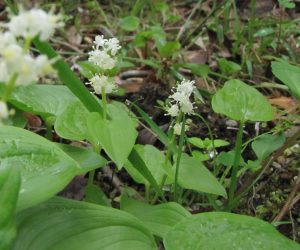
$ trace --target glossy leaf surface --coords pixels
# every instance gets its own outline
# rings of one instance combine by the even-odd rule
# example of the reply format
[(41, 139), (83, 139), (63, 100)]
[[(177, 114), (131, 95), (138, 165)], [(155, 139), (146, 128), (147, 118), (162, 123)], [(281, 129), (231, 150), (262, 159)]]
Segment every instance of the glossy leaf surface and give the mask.
[(24, 211), (18, 215), (18, 233), (13, 250), (44, 250), (48, 249), (63, 250), (69, 249), (76, 250), (116, 250), (120, 249), (129, 250), (141, 250), (139, 249), (151, 250), (156, 249), (155, 243), (153, 238), (149, 231), (143, 226), (141, 222), (131, 215), (127, 213), (114, 209), (84, 202), (80, 202), (61, 198), (56, 198)]
[(295, 250), (300, 248), (298, 244), (288, 239), (282, 235), (271, 225), (261, 220), (249, 216), (220, 212), (209, 212), (190, 216), (177, 224), (168, 233), (164, 239), (164, 243), (166, 250), (198, 250), (211, 249), (234, 250), (242, 249), (245, 250), (271, 250)]

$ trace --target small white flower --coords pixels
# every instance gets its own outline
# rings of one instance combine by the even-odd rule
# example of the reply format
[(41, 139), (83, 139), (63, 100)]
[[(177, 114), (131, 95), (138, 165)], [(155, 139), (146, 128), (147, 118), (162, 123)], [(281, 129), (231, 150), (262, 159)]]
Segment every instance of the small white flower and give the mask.
[(9, 30), (16, 36), (20, 36), (24, 38), (33, 38), (38, 35), (42, 41), (49, 39), (49, 37), (53, 35), (56, 28), (62, 27), (61, 17), (57, 15), (50, 14), (40, 9), (32, 9), (28, 11), (21, 11), (19, 15), (13, 16), (8, 24)]
[(96, 45), (96, 49), (100, 49), (99, 48), (104, 46), (106, 39), (105, 40), (103, 35), (97, 35), (95, 38), (95, 39), (93, 43)]
[(190, 101), (189, 99), (184, 102), (182, 102), (180, 103), (181, 107), (181, 111), (186, 114), (191, 114), (193, 111), (193, 105)]
[(7, 47), (11, 45), (16, 44), (16, 40), (14, 36), (11, 32), (3, 32), (5, 33), (0, 33), (0, 53)]
[(55, 72), (47, 56), (43, 55), (39, 55), (35, 60), (35, 67), (37, 72), (39, 72), (39, 75), (44, 75), (51, 74), (51, 73)]
[(172, 106), (167, 109), (168, 115), (173, 116), (171, 117), (176, 117), (178, 115), (179, 109), (177, 104), (173, 104)]
[(190, 96), (192, 93), (195, 87), (194, 88), (195, 81), (183, 80), (177, 87), (177, 92), (183, 93), (184, 94), (188, 96)]
[(8, 118), (9, 114), (8, 108), (6, 103), (2, 101), (0, 101), (0, 121)]
[(23, 85), (28, 85), (33, 83), (37, 81), (38, 80), (38, 76), (40, 73), (36, 67), (35, 66), (35, 59), (29, 55), (24, 55), (21, 61), (18, 62), (18, 68), (16, 72), (17, 74), (16, 86)]
[(110, 69), (114, 68), (116, 63), (115, 59), (113, 59), (106, 51), (102, 51), (97, 49), (90, 52), (89, 53), (89, 58), (88, 60), (93, 63), (97, 65), (103, 69)]
[(106, 94), (107, 93), (111, 93), (115, 90), (116, 86), (114, 82), (114, 79), (110, 77), (108, 77), (104, 75), (96, 75), (92, 78), (91, 78), (89, 83), (87, 84), (91, 84), (93, 87), (95, 91), (95, 93), (100, 94), (102, 93), (102, 88), (104, 88)]
[(110, 51), (111, 55), (114, 56), (115, 56), (119, 49), (121, 49), (121, 46), (119, 44), (119, 40), (116, 38), (110, 38), (112, 39), (108, 39), (105, 43), (105, 49), (106, 51)]

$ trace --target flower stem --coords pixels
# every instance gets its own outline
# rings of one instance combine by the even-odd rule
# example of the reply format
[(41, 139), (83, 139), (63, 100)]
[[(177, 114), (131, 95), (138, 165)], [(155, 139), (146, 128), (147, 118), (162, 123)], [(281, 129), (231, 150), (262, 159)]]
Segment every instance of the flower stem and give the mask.
[(180, 161), (182, 153), (183, 143), (184, 143), (185, 131), (185, 121), (186, 123), (185, 115), (183, 115), (181, 130), (181, 131), (179, 139), (179, 144), (176, 161), (175, 177), (174, 186), (174, 201), (177, 202), (178, 200), (178, 181), (179, 171)]
[(229, 191), (229, 197), (228, 204), (230, 204), (234, 197), (234, 194), (236, 190), (237, 182), (237, 178), (238, 168), (240, 163), (242, 144), (242, 139), (244, 122), (241, 121), (239, 125), (239, 129), (237, 135), (236, 143), (235, 148), (235, 152), (234, 161), (232, 169), (230, 186)]

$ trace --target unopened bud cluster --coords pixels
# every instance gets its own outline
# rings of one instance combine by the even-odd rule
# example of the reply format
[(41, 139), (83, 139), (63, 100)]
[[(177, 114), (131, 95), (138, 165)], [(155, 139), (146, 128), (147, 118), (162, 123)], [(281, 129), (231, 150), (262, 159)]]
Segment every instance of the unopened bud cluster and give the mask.
[[(117, 52), (122, 48), (119, 44), (119, 40), (115, 38), (106, 39), (102, 36), (99, 35), (95, 37), (93, 51), (89, 52), (89, 56), (88, 60), (92, 63), (98, 66), (103, 70), (110, 70), (115, 67), (117, 63), (117, 57), (116, 59)], [(115, 81), (114, 77), (108, 76), (104, 74), (97, 74), (93, 77), (90, 80), (87, 84), (91, 84), (93, 87), (96, 94), (101, 94), (103, 89), (105, 93), (112, 93), (116, 88)]]

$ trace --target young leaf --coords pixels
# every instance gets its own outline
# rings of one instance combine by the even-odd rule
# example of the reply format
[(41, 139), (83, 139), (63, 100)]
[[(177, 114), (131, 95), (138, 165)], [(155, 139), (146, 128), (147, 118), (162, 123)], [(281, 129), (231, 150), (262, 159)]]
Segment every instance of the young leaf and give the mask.
[(120, 21), (120, 26), (123, 30), (128, 31), (134, 31), (138, 28), (139, 24), (139, 18), (138, 18), (134, 16), (129, 16), (122, 18)]
[(132, 199), (122, 195), (121, 202), (121, 209), (135, 216), (142, 221), (147, 228), (155, 235), (163, 238), (170, 229), (176, 224), (185, 218), (191, 215), (188, 211), (177, 203), (173, 202), (170, 202), (158, 205), (150, 205), (143, 202)]
[(66, 154), (53, 143), (40, 136), (26, 130), (14, 127), (6, 126), (2, 126), (0, 130), (0, 154), (1, 168), (4, 169), (10, 168), (13, 166), (19, 168), (21, 175), (21, 185), (18, 203), (17, 210), (21, 210), (46, 200), (50, 198), (63, 189), (70, 181), (74, 176), (80, 173), (80, 169), (77, 163)]
[[(211, 149), (213, 148), (212, 141), (208, 138), (206, 138), (203, 140), (199, 138), (195, 137), (192, 137), (188, 139), (189, 143), (190, 143), (195, 146), (202, 149)], [(224, 140), (217, 139), (215, 140), (214, 141), (214, 146), (215, 148), (222, 147), (229, 145), (229, 142), (228, 142)]]
[(288, 86), (293, 95), (299, 99), (300, 99), (300, 87), (299, 83), (300, 75), (300, 68), (289, 64), (290, 63), (284, 62), (272, 62), (272, 73), (281, 81), (286, 85)]
[(105, 250), (121, 249), (128, 250), (152, 250), (156, 249), (155, 241), (150, 233), (142, 224), (138, 219), (128, 213), (111, 208), (89, 203), (76, 201), (60, 198), (55, 198), (51, 200), (24, 211), (18, 215), (18, 231), (13, 250), (30, 250), (34, 249), (43, 250), (49, 249), (62, 250), (70, 249), (77, 250), (87, 249), (92, 250), (100, 249)]
[[(135, 145), (135, 148), (137, 152), (143, 160), (157, 183), (161, 183), (161, 182), (163, 178), (167, 173), (167, 167), (172, 167), (170, 166), (164, 166), (165, 157), (163, 153), (153, 146), (151, 145)], [(131, 176), (136, 182), (146, 185), (150, 185), (149, 181), (140, 173), (137, 170), (129, 161), (125, 164), (126, 171), (127, 170)]]
[[(191, 157), (186, 154), (182, 154), (181, 160), (180, 161), (178, 181), (180, 186), (187, 189), (191, 189), (196, 191), (201, 192), (218, 195), (225, 197), (227, 196), (224, 188), (213, 175), (197, 158)], [(173, 170), (175, 167), (173, 165)]]
[(218, 62), (219, 66), (221, 70), (222, 74), (226, 74), (227, 75), (235, 73), (240, 71), (241, 70), (241, 66), (240, 65), (235, 63), (235, 62), (230, 61), (223, 58), (221, 59), (219, 59)]
[(265, 135), (260, 136), (254, 141), (253, 141), (251, 145), (253, 150), (255, 153), (258, 159), (261, 161), (265, 160), (270, 154), (279, 148), (283, 145), (285, 141), (285, 137), (284, 134), (273, 135), (267, 134)]
[(159, 46), (158, 49), (159, 53), (161, 57), (167, 58), (171, 57), (174, 53), (178, 52), (181, 47), (181, 44), (179, 42), (175, 41), (165, 43), (163, 46)]
[(282, 235), (271, 225), (259, 219), (248, 216), (221, 212), (206, 212), (188, 217), (177, 224), (168, 232), (164, 239), (164, 245), (167, 250), (184, 250), (217, 249), (227, 250), (238, 249), (242, 249), (279, 250), (283, 249), (288, 250), (294, 250), (299, 249), (299, 245)]
[(246, 84), (239, 80), (230, 80), (225, 83), (223, 88), (217, 91), (212, 100), (212, 107), (215, 112), (225, 115), (232, 119), (245, 122), (248, 121), (268, 121), (273, 119), (273, 112), (272, 107), (270, 104), (262, 94), (254, 88)]
[(95, 141), (101, 145), (112, 160), (115, 162), (120, 170), (126, 161), (134, 145), (137, 136), (137, 132), (135, 129), (134, 124), (131, 118), (129, 116), (127, 119), (120, 117), (120, 119), (104, 120), (102, 118), (99, 114), (95, 113), (90, 113), (88, 117), (87, 122), (89, 133)]
[(111, 207), (111, 205), (110, 201), (106, 196), (105, 194), (99, 186), (93, 184), (89, 184), (85, 187), (84, 192), (85, 190), (85, 198), (84, 200), (88, 202), (93, 203), (100, 205)]
[(7, 168), (0, 168), (0, 212), (1, 216), (0, 223), (0, 249), (9, 249), (16, 235), (15, 216), (16, 208), (20, 185), (20, 172), (16, 166), (11, 166)]

